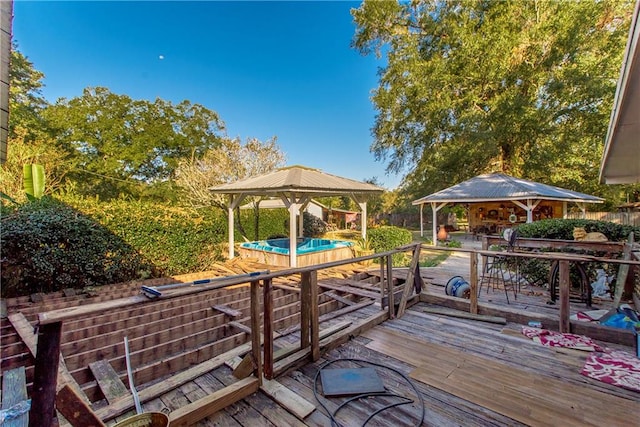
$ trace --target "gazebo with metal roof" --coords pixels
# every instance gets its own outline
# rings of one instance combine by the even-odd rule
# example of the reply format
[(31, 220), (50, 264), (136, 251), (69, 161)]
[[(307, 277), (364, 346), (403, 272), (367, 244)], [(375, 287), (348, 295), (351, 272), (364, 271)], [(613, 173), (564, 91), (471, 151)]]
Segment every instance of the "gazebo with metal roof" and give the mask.
[(453, 186), (413, 201), (412, 205), (420, 205), (420, 219), (421, 235), (424, 235), (423, 224), (423, 208), (425, 204), (431, 204), (433, 216), (433, 244), (436, 245), (437, 225), (437, 212), (448, 204), (496, 202), (508, 201), (518, 206), (527, 212), (527, 222), (533, 222), (533, 211), (542, 200), (563, 201), (563, 216), (566, 216), (566, 207), (568, 202), (576, 203), (584, 213), (586, 203), (602, 203), (604, 199), (586, 194), (510, 176), (503, 174), (495, 173), (480, 175)]
[(361, 218), (361, 237), (366, 238), (366, 231), (367, 201), (369, 197), (381, 194), (385, 189), (374, 185), (328, 174), (317, 169), (297, 165), (282, 168), (270, 173), (215, 187), (210, 189), (214, 193), (229, 195), (228, 212), (229, 248), (229, 258), (234, 258), (234, 223), (233, 210), (248, 196), (279, 197), (288, 209), (290, 218), (289, 225), (290, 267), (296, 267), (296, 248), (297, 236), (296, 217), (299, 213), (299, 227), (302, 233), (302, 212), (313, 197), (348, 196), (358, 203), (362, 213)]

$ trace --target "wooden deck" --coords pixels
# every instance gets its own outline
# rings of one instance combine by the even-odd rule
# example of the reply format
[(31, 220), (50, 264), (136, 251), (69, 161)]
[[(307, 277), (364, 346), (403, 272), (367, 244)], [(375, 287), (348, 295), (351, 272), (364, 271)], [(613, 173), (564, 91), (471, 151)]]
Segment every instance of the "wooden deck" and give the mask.
[[(366, 425), (484, 426), (489, 425), (632, 425), (640, 416), (640, 394), (584, 377), (579, 372), (588, 353), (540, 346), (521, 335), (520, 328), (526, 321), (543, 319), (550, 327), (557, 326), (558, 307), (546, 303), (548, 299), (542, 289), (526, 288), (507, 304), (503, 289), (482, 290), (479, 295), (480, 314), (505, 317), (506, 325), (433, 313), (437, 307), (468, 308), (469, 301), (445, 296), (443, 284), (454, 274), (469, 278), (468, 256), (456, 252), (443, 266), (419, 271), (427, 284), (419, 299), (415, 297), (402, 317), (388, 320), (380, 304), (388, 297), (378, 279), (386, 274), (377, 266), (354, 265), (320, 271), (318, 303), (321, 358), (311, 364), (296, 354), (300, 344), (300, 282), (291, 277), (273, 281), (275, 382), (264, 384), (260, 390), (193, 424), (200, 426), (308, 425), (331, 426), (330, 414), (337, 410), (347, 397), (324, 398), (317, 372), (325, 363), (344, 368), (375, 366), (387, 389), (414, 402), (385, 410)], [(249, 286), (240, 286), (112, 310), (90, 317), (64, 322), (61, 352), (68, 375), (75, 381), (97, 415), (111, 425), (135, 413), (132, 396), (127, 384), (122, 338), (129, 337), (134, 379), (145, 412), (167, 410), (176, 413), (237, 382), (238, 364), (251, 350)], [(24, 365), (30, 394), (33, 377), (33, 326), (40, 311), (129, 297), (139, 293), (140, 283), (131, 283), (79, 295), (51, 294), (38, 304), (25, 299), (6, 301), (9, 317), (2, 319), (2, 372)], [(361, 399), (340, 408), (336, 418), (342, 426), (361, 425), (375, 410), (398, 402), (398, 396)], [(265, 269), (263, 265), (244, 262), (224, 266), (203, 276), (235, 274)], [(401, 293), (408, 269), (393, 269), (395, 289)], [(598, 341), (607, 347), (634, 352), (631, 346)], [(610, 301), (595, 301), (596, 309), (610, 306)], [(571, 303), (572, 313), (586, 308), (583, 304)], [(200, 279), (202, 275), (180, 278), (185, 281)], [(151, 285), (161, 285), (172, 281), (152, 281)], [(419, 402), (424, 401), (424, 416)]]

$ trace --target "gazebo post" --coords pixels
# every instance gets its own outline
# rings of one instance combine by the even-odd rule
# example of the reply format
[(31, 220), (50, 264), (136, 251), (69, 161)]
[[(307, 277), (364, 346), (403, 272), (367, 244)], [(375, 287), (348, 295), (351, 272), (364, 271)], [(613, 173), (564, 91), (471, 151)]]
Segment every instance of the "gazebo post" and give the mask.
[(422, 202), (420, 205), (420, 233), (421, 237), (424, 237), (424, 233), (423, 216), (423, 208), (424, 204)]
[(366, 239), (367, 229), (367, 203), (365, 202), (358, 202), (359, 205), (361, 210), (361, 234), (363, 239)]
[(304, 208), (301, 204), (297, 215), (298, 217), (298, 228), (297, 230), (299, 237), (304, 237), (304, 227), (303, 214)]
[(297, 267), (297, 255), (296, 251), (297, 247), (297, 230), (296, 215), (299, 209), (299, 205), (295, 203), (291, 203), (289, 210), (289, 243), (290, 267)]
[(230, 196), (231, 201), (228, 207), (228, 243), (229, 247), (228, 252), (228, 258), (233, 259), (235, 254), (234, 253), (234, 223), (233, 206), (232, 208), (233, 202), (233, 195)]
[(437, 246), (437, 211), (438, 211), (437, 207), (437, 203), (433, 202), (431, 202), (432, 214), (432, 244), (433, 246)]
[(541, 201), (541, 200), (526, 199), (526, 205), (523, 203), (517, 200), (512, 200), (512, 202), (523, 209), (527, 212), (527, 223), (532, 223), (533, 221), (533, 211), (538, 205)]
[(233, 259), (235, 255), (234, 250), (234, 219), (233, 210), (243, 201), (247, 194), (237, 194), (239, 195), (229, 194), (228, 217), (228, 232), (229, 240), (228, 238), (229, 248), (228, 253), (229, 259)]

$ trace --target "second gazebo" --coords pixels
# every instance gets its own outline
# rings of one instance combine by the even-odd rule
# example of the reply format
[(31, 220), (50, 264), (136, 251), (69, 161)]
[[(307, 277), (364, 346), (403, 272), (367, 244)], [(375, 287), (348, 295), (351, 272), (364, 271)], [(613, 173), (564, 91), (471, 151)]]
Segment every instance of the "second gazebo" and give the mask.
[[(438, 228), (437, 219), (437, 212), (449, 204), (463, 204), (468, 208), (469, 224), (470, 229), (474, 227), (500, 228), (521, 222), (531, 222), (537, 219), (566, 217), (568, 202), (576, 203), (584, 213), (586, 203), (602, 203), (604, 199), (586, 194), (497, 173), (479, 175), (466, 181), (413, 201), (412, 205), (420, 205), (420, 232), (424, 235), (423, 208), (425, 204), (431, 204), (433, 219), (433, 236), (437, 235)], [(436, 245), (437, 239), (433, 238), (433, 244)]]

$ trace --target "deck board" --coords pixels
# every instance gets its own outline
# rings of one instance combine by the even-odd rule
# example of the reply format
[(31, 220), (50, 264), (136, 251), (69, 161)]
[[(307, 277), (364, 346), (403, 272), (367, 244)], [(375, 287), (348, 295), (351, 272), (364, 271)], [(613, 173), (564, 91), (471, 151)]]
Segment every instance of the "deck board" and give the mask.
[[(522, 378), (543, 375), (568, 387), (607, 395), (607, 399), (624, 399), (640, 407), (640, 394), (590, 379), (578, 374), (586, 355), (561, 349), (542, 347), (517, 334), (522, 326), (513, 320), (526, 323), (527, 316), (558, 316), (558, 307), (546, 304), (548, 299), (543, 289), (524, 286), (516, 299), (507, 304), (503, 289), (482, 289), (479, 300), (510, 313), (516, 310), (524, 315), (501, 325), (448, 316), (444, 313), (425, 313), (423, 309), (435, 306), (424, 301), (408, 308), (401, 318), (389, 320), (360, 336), (356, 332), (340, 333), (347, 342), (323, 354), (318, 362), (306, 364), (277, 378), (278, 382), (318, 408), (302, 420), (260, 391), (198, 422), (196, 426), (226, 425), (231, 426), (330, 425), (329, 414), (318, 404), (323, 401), (329, 411), (335, 410), (345, 398), (314, 398), (313, 378), (325, 361), (352, 358), (362, 359), (397, 369), (407, 376), (411, 373), (424, 376), (423, 360), (415, 348), (393, 357), (386, 353), (402, 348), (400, 344), (387, 343), (388, 349), (373, 349), (375, 334), (398, 334), (402, 344), (425, 341), (438, 351), (429, 359), (437, 373), (459, 370), (451, 378), (450, 391), (417, 381), (412, 381), (428, 405), (423, 425), (443, 427), (464, 426), (521, 426), (530, 421), (514, 419), (505, 400), (493, 399), (499, 407), (492, 409), (487, 402), (474, 401), (463, 395), (459, 375), (476, 390), (483, 390), (485, 376), (474, 379), (460, 368), (447, 365), (461, 353), (470, 360), (489, 359), (491, 364), (472, 365), (477, 373), (484, 372), (488, 379), (493, 374), (491, 362), (502, 368), (501, 381), (519, 384)], [(222, 388), (235, 379), (224, 362), (228, 357), (219, 358), (224, 351), (230, 356), (239, 345), (247, 345), (247, 336), (227, 327), (232, 318), (211, 308), (215, 305), (229, 306), (245, 315), (235, 320), (244, 324), (248, 315), (247, 287), (239, 287), (109, 311), (94, 317), (80, 318), (65, 322), (62, 346), (73, 367), (71, 374), (77, 379), (101, 415), (112, 414), (107, 417), (110, 425), (129, 416), (132, 406), (129, 395), (111, 406), (102, 396), (88, 366), (106, 354), (116, 370), (122, 373), (121, 336), (125, 332), (140, 345), (134, 350), (141, 356), (135, 365), (136, 384), (146, 410), (176, 409)], [(319, 294), (319, 309), (323, 330), (346, 324), (355, 325), (380, 313), (379, 266), (367, 268), (361, 266), (318, 271), (318, 283), (327, 285), (328, 292)], [(292, 275), (274, 282), (274, 301), (275, 327), (286, 335), (277, 337), (273, 346), (284, 348), (299, 345), (299, 276)], [(34, 325), (37, 312), (52, 307), (74, 306), (139, 294), (140, 283), (115, 285), (86, 294), (64, 297), (62, 293), (49, 296), (42, 303), (30, 303), (26, 298), (6, 302), (9, 314), (18, 312), (23, 308), (26, 319)], [(20, 365), (26, 366), (27, 383), (33, 375), (32, 360), (8, 319), (1, 319), (3, 370)], [(465, 254), (456, 253), (442, 267), (420, 268), (428, 292), (444, 296), (444, 284), (455, 274), (468, 280), (469, 268), (464, 262)], [(417, 405), (395, 409), (373, 419), (368, 426), (413, 426), (420, 415)], [(345, 425), (361, 425), (365, 418), (387, 401), (368, 399), (341, 410), (338, 419)], [(218, 271), (226, 275), (271, 268), (254, 262), (234, 261)], [(380, 375), (390, 389), (405, 395), (412, 394), (412, 388), (384, 370)], [(544, 396), (520, 388), (521, 398), (546, 403)], [(395, 289), (401, 289), (406, 270), (393, 269)], [(182, 282), (215, 276), (210, 271), (183, 277)], [(152, 286), (177, 281), (169, 279), (154, 279)], [(572, 312), (585, 309), (585, 305), (571, 303)], [(631, 350), (627, 346), (607, 344), (610, 348)], [(545, 422), (544, 416), (533, 421)], [(521, 410), (531, 414), (531, 408)]]

